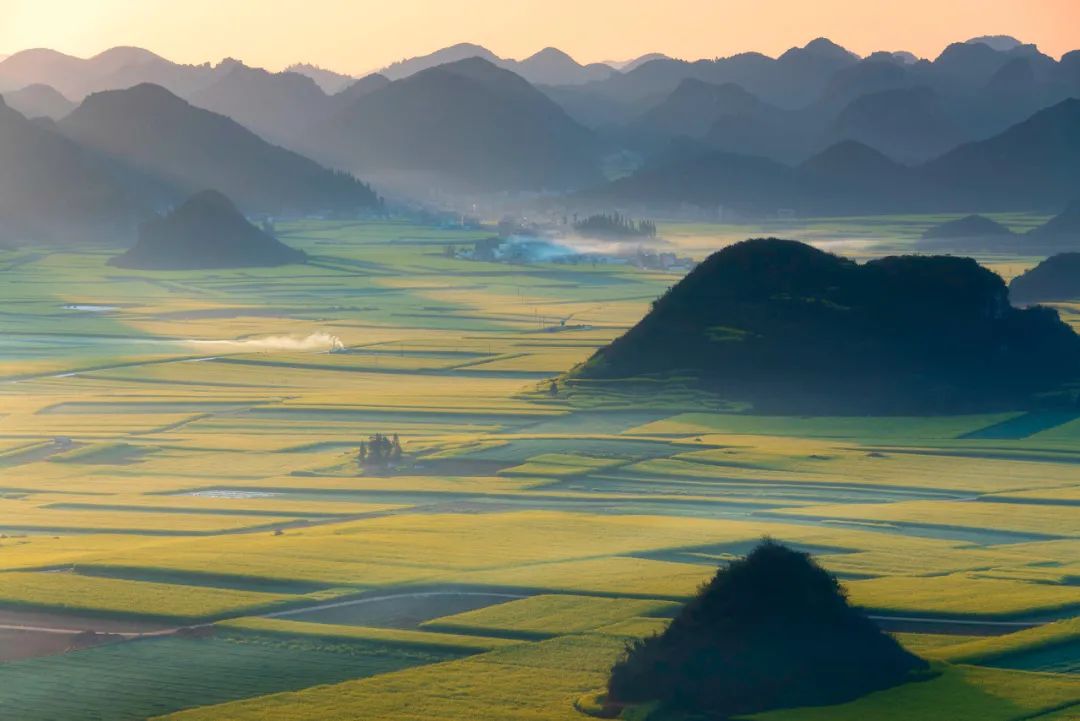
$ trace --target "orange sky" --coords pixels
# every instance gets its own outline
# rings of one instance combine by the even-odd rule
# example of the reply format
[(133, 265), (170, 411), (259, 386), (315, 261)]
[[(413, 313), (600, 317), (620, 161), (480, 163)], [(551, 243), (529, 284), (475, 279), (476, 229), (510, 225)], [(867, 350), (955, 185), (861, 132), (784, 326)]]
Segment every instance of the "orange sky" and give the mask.
[(1012, 34), (1056, 56), (1080, 46), (1080, 0), (380, 0), (20, 0), (0, 0), (0, 54), (42, 45), (85, 57), (114, 45), (139, 45), (181, 62), (217, 61), (226, 55), (275, 69), (299, 60), (354, 73), (378, 68), (392, 61), (462, 41), (481, 43), (503, 56), (523, 57), (547, 45), (556, 45), (583, 61), (628, 58), (655, 50), (686, 58), (714, 57), (752, 49), (774, 54), (823, 34), (862, 54), (878, 49), (903, 49), (934, 57), (948, 42), (984, 34)]

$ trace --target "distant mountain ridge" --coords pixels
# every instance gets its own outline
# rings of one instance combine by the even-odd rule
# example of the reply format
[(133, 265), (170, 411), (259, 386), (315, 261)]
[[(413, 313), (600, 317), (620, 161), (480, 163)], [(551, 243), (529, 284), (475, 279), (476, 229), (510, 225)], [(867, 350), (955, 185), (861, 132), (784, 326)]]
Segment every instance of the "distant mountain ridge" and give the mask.
[(559, 106), (520, 77), (481, 58), (475, 57), (422, 71), (363, 95), (336, 115), (321, 135), (327, 140), (323, 157), (335, 157), (367, 175), (382, 173), (415, 173), (440, 178), (441, 182), (479, 190), (539, 190), (578, 187), (599, 181), (598, 146), (592, 133), (572, 120)]
[(328, 95), (333, 95), (343, 90), (357, 80), (355, 77), (323, 68), (309, 63), (296, 63), (285, 68), (284, 72), (300, 74), (310, 78)]
[(543, 85), (575, 85), (602, 80), (617, 72), (613, 67), (600, 63), (582, 65), (565, 52), (553, 47), (547, 47), (522, 60), (502, 58), (483, 46), (469, 43), (460, 43), (428, 54), (396, 62), (381, 69), (379, 73), (392, 80), (400, 80), (427, 69), (476, 57), (521, 76), (531, 83)]
[(130, 192), (130, 186), (117, 178), (109, 164), (63, 136), (47, 125), (29, 120), (0, 100), (0, 234), (5, 240), (96, 241), (128, 236), (136, 223), (149, 214), (149, 209)]
[(158, 203), (178, 200), (211, 185), (221, 189), (249, 213), (280, 215), (310, 214), (323, 211), (350, 213), (378, 208), (379, 200), (372, 189), (347, 174), (331, 171), (302, 156), (270, 144), (231, 119), (194, 106), (158, 86), (144, 84), (128, 89), (92, 94), (58, 126), (69, 138), (107, 157), (120, 161), (162, 181)]
[(71, 112), (75, 105), (52, 87), (40, 84), (26, 86), (19, 90), (7, 92), (2, 94), (5, 101), (9, 106), (29, 118), (43, 117), (58, 120)]
[[(963, 145), (919, 166), (903, 166), (862, 143), (844, 140), (795, 167), (779, 163), (756, 163), (757, 172), (740, 179), (737, 172), (748, 167), (749, 160), (732, 161), (732, 153), (700, 153), (676, 158), (662, 165), (647, 165), (632, 175), (590, 192), (590, 196), (637, 202), (692, 203), (703, 207), (732, 206), (753, 214), (769, 213), (785, 207), (810, 215), (843, 212), (975, 212), (994, 210), (1058, 210), (1074, 198), (1080, 183), (1080, 99), (1069, 99), (1043, 111), (991, 138)], [(820, 183), (823, 178), (831, 179), (831, 186)]]

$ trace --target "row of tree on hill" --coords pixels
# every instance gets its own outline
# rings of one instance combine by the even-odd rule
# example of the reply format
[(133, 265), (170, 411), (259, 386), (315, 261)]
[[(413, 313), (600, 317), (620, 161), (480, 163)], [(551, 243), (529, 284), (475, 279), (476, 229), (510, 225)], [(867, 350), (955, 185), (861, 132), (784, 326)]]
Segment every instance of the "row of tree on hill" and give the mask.
[(636, 221), (617, 212), (609, 214), (595, 214), (581, 220), (574, 222), (573, 226), (576, 231), (584, 235), (604, 237), (635, 238), (655, 238), (657, 234), (657, 229), (654, 222), (647, 220)]

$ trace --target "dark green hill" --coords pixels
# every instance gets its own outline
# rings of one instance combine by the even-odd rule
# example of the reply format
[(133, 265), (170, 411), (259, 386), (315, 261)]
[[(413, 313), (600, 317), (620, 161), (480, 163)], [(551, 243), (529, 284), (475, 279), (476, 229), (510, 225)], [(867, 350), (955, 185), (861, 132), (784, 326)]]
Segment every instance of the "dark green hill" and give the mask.
[(1030, 394), (1057, 390), (1065, 382), (1080, 377), (1080, 339), (1051, 309), (1013, 309), (1003, 280), (969, 258), (907, 256), (882, 258), (862, 265), (791, 240), (761, 239), (744, 241), (713, 254), (653, 304), (645, 318), (571, 374), (570, 378), (631, 380), (645, 375), (689, 374), (725, 399), (749, 402), (759, 411), (865, 413), (939, 413), (1015, 407), (1031, 403)]
[(345, 173), (331, 171), (302, 156), (269, 143), (231, 119), (194, 106), (156, 85), (142, 84), (129, 89), (97, 93), (86, 99), (84, 103), (59, 124), (64, 133), (80, 144), (162, 180), (164, 186), (173, 190), (167, 199), (175, 202), (207, 187), (219, 188), (249, 213), (282, 214), (305, 214), (325, 211), (350, 212), (378, 207), (379, 200), (371, 188)]
[(1080, 299), (1080, 253), (1062, 253), (1046, 259), (1037, 266), (1012, 280), (1009, 285), (1010, 295), (1015, 301), (1026, 304), (1050, 301), (1070, 301)]
[(306, 254), (285, 245), (247, 221), (227, 197), (216, 191), (204, 191), (197, 194), (167, 216), (143, 224), (140, 228), (138, 242), (128, 251), (110, 260), (111, 265), (128, 268), (163, 270), (263, 267), (306, 262)]
[(859, 611), (850, 606), (838, 581), (804, 554), (767, 540), (742, 559), (723, 569), (683, 609), (662, 634), (630, 645), (626, 657), (614, 666), (609, 682), (609, 702), (617, 703), (658, 701), (671, 710), (721, 719), (773, 709), (838, 704), (912, 679), (912, 673), (927, 670), (927, 663), (909, 653)]

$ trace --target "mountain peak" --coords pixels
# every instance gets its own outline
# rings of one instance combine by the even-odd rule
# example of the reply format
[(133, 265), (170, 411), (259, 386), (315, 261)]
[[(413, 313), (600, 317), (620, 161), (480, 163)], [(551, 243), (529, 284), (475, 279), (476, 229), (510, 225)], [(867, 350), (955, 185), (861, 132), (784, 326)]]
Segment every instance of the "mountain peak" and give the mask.
[(576, 62), (569, 54), (555, 47), (549, 46), (535, 53), (526, 59), (526, 62), (530, 60), (540, 60), (551, 61), (553, 60)]
[(811, 41), (806, 45), (802, 49), (813, 54), (840, 60), (859, 59), (859, 56), (827, 38), (823, 37), (819, 37)]
[(964, 42), (969, 45), (976, 44), (985, 45), (998, 52), (1007, 52), (1026, 45), (1014, 37), (1006, 35), (995, 35), (993, 36), (982, 36), (970, 39)]
[(117, 46), (101, 52), (91, 58), (92, 61), (116, 65), (120, 65), (143, 62), (162, 60), (160, 56), (148, 50), (133, 46)]

